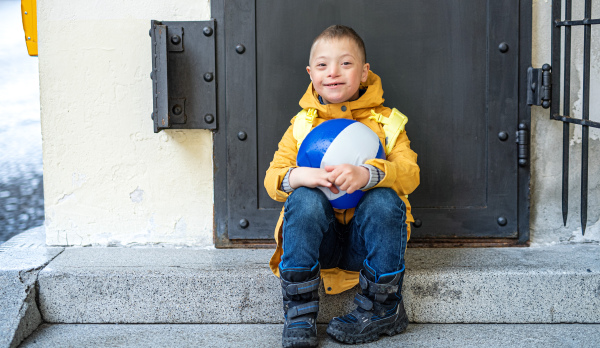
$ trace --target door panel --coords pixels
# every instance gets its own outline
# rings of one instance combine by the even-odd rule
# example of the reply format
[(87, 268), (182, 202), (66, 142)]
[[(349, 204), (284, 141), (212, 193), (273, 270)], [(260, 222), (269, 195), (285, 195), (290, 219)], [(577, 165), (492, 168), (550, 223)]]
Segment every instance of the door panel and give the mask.
[[(368, 61), (373, 71), (382, 77), (386, 107), (396, 107), (409, 117), (406, 129), (421, 168), (421, 184), (409, 198), (413, 206), (413, 214), (422, 224), (413, 230), (413, 239), (518, 238), (519, 192), (519, 169), (514, 135), (519, 124), (520, 22), (520, 2), (516, 0), (489, 1), (469, 0), (446, 2), (432, 1), (378, 1), (375, 6), (369, 1), (330, 1), (235, 0), (213, 6), (218, 23), (222, 15), (224, 40), (221, 57), (225, 62), (225, 99), (226, 127), (214, 136), (226, 133), (227, 162), (227, 235), (230, 240), (270, 239), (282, 204), (271, 200), (263, 186), (264, 176), (281, 137), (300, 108), (298, 104), (310, 81), (305, 69), (313, 38), (329, 25), (339, 23), (353, 27), (365, 41)], [(233, 47), (241, 43), (245, 48), (244, 54), (237, 53)], [(510, 135), (504, 142), (497, 135), (502, 131)], [(510, 48), (504, 52), (498, 49), (501, 42)], [(238, 132), (246, 132), (245, 140), (239, 140)]]

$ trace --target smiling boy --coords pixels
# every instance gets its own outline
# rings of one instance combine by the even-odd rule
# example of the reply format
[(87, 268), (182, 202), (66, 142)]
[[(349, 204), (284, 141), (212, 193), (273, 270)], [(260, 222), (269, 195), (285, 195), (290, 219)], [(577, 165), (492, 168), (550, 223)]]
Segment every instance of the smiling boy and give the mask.
[[(404, 254), (410, 233), (409, 223), (413, 221), (407, 196), (419, 185), (419, 168), (404, 129), (407, 119), (399, 111), (383, 106), (383, 92), (380, 78), (370, 70), (363, 41), (351, 28), (339, 25), (328, 28), (315, 38), (310, 53), (307, 71), (312, 81), (299, 103), (303, 110), (295, 117), (282, 139), (266, 174), (265, 186), (271, 198), (285, 203), (275, 231), (277, 248), (270, 262), (271, 269), (281, 280), (285, 319), (282, 340), (283, 347), (314, 347), (318, 346), (316, 321), (319, 305), (318, 287), (322, 278), (326, 294), (337, 294), (360, 284), (363, 294), (356, 294), (355, 302), (359, 306), (349, 314), (331, 319), (326, 332), (336, 340), (347, 343), (362, 343), (377, 340), (381, 334), (393, 335), (403, 332), (408, 324), (401, 293), (404, 270)], [(345, 164), (320, 168), (298, 167), (295, 161), (299, 146), (310, 129), (328, 120), (339, 118), (351, 119), (365, 124), (377, 134), (386, 151), (386, 159), (373, 159), (360, 166)], [(334, 193), (361, 190), (366, 192), (355, 208), (342, 210), (333, 208), (318, 186), (329, 188)]]

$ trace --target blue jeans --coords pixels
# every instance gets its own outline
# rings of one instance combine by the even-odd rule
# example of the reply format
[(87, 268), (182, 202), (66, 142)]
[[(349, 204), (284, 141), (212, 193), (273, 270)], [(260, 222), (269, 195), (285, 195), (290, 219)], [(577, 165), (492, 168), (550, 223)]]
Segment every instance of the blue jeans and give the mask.
[(292, 192), (286, 201), (284, 207), (283, 238), (283, 254), (280, 266), (281, 270), (294, 269), (300, 271), (312, 269), (319, 261), (323, 269), (338, 267), (345, 270), (358, 271), (363, 267), (363, 260), (374, 271), (377, 279), (380, 275), (404, 270), (404, 256), (407, 240), (406, 209), (405, 204), (391, 188), (377, 188), (366, 191), (356, 207), (354, 217), (345, 225), (336, 220), (333, 209), (325, 195), (318, 189), (300, 187)]

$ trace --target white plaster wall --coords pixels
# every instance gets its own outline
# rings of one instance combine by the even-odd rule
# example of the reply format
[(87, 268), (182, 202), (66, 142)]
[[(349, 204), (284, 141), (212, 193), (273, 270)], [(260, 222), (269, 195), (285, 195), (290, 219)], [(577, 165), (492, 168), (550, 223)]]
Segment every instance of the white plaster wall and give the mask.
[[(582, 237), (580, 216), (581, 176), (581, 126), (570, 125), (569, 212), (567, 225), (563, 227), (562, 208), (562, 122), (549, 120), (549, 111), (538, 107), (532, 107), (532, 132), (531, 233), (532, 245), (542, 245), (560, 243), (600, 243), (600, 129), (590, 128), (588, 210), (586, 234)], [(533, 48), (532, 63), (534, 67), (540, 67), (545, 63), (551, 63), (551, 0), (533, 0)], [(577, 27), (572, 30), (571, 104), (572, 116), (578, 118), (582, 118), (583, 34), (583, 27)], [(592, 45), (590, 103), (590, 119), (600, 123), (600, 25), (592, 26)], [(583, 1), (574, 1), (572, 19), (582, 19), (584, 15)], [(600, 18), (600, 2), (594, 1), (592, 11), (592, 18)]]
[(185, 0), (106, 1), (91, 0), (38, 0), (39, 58), (47, 241), (48, 245), (69, 245), (153, 243), (212, 245), (213, 214), (212, 136), (210, 131), (194, 130), (166, 131), (154, 134), (150, 116), (152, 109), (151, 61), (150, 20), (205, 20), (210, 18), (210, 1)]

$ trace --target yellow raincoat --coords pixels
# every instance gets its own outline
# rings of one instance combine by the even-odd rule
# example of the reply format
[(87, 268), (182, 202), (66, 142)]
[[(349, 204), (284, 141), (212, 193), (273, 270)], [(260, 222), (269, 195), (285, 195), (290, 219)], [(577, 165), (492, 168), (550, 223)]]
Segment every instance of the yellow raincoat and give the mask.
[[(383, 106), (383, 90), (379, 76), (370, 71), (366, 82), (360, 88), (366, 88), (366, 92), (357, 100), (334, 104), (321, 105), (311, 82), (299, 104), (304, 109), (312, 108), (317, 110), (318, 116), (312, 124), (316, 126), (327, 120), (341, 118), (354, 119), (366, 125), (378, 135), (381, 142), (385, 146), (385, 135), (382, 124), (370, 118), (373, 111), (386, 117), (390, 115), (391, 109)], [(405, 132), (401, 132), (392, 150), (387, 155), (387, 160), (377, 159), (368, 160), (366, 164), (372, 165), (385, 172), (385, 177), (374, 187), (391, 187), (405, 203), (407, 208), (407, 217), (408, 235), (410, 239), (410, 222), (414, 221), (411, 212), (411, 207), (406, 196), (414, 191), (420, 182), (416, 153), (410, 149), (410, 142)], [(264, 184), (269, 196), (277, 201), (284, 202), (290, 194), (280, 190), (283, 179), (290, 168), (297, 167), (296, 158), (298, 149), (296, 140), (293, 135), (293, 125), (296, 118), (293, 118), (289, 127), (282, 138), (266, 173)], [(354, 287), (358, 282), (358, 272), (354, 272), (336, 268), (321, 270), (321, 274), (327, 294), (337, 294)], [(283, 251), (281, 246), (282, 238), (283, 208), (275, 229), (275, 237), (277, 244), (276, 250), (270, 261), (270, 266), (275, 275), (279, 276), (279, 265)], [(336, 219), (345, 224), (349, 222), (355, 212), (354, 208), (343, 210), (335, 209)]]

